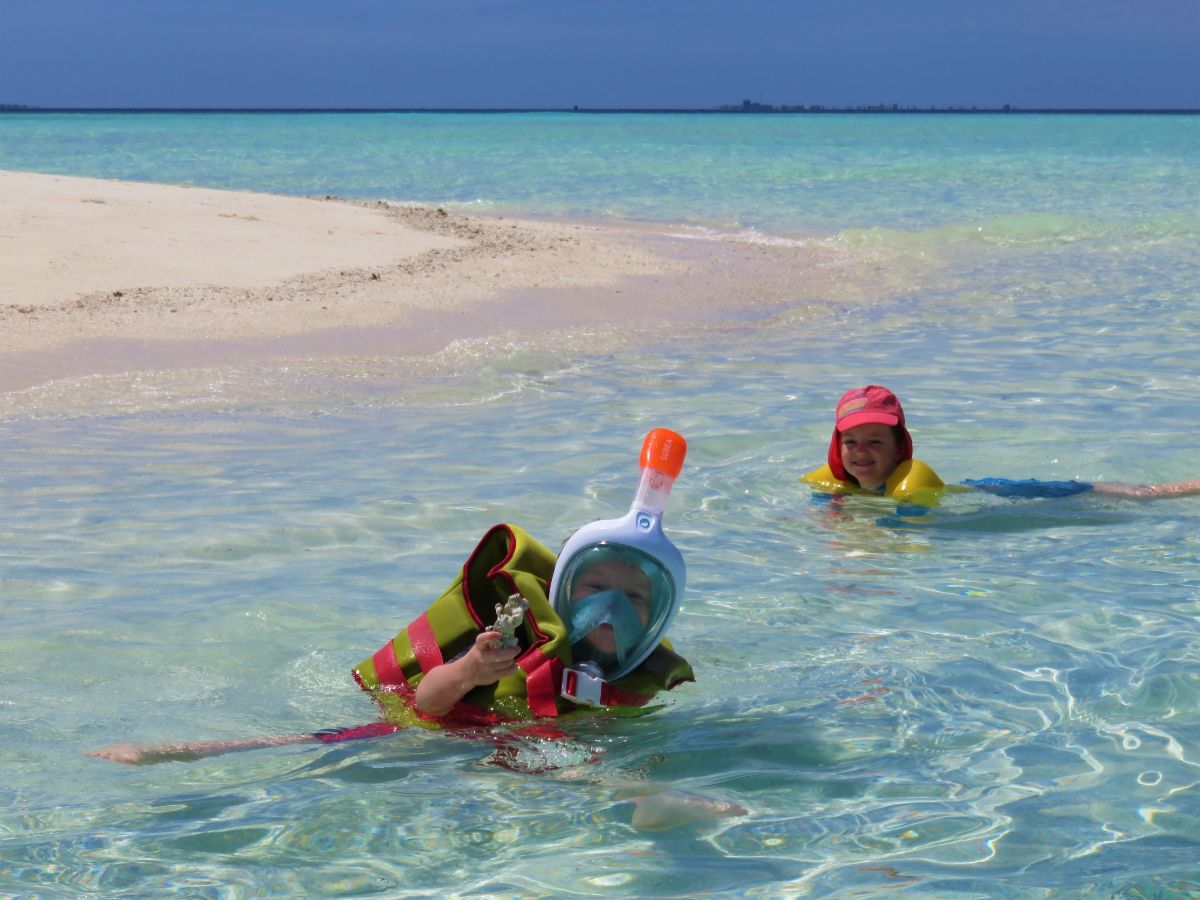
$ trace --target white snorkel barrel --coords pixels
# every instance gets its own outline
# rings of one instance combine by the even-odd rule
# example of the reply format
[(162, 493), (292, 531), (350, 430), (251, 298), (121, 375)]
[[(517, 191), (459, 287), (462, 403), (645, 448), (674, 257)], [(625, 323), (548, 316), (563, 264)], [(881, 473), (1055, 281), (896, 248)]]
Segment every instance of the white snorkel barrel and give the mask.
[(575, 667), (564, 672), (564, 695), (578, 703), (599, 703), (601, 682), (617, 680), (635, 670), (657, 647), (678, 610), (685, 586), (685, 567), (681, 553), (662, 531), (661, 517), (673, 485), (682, 468), (686, 453), (686, 441), (674, 431), (660, 428), (652, 430), (644, 440), (640, 457), (641, 477), (630, 511), (622, 518), (592, 522), (576, 531), (562, 547), (551, 581), (550, 594), (554, 608), (568, 629)]

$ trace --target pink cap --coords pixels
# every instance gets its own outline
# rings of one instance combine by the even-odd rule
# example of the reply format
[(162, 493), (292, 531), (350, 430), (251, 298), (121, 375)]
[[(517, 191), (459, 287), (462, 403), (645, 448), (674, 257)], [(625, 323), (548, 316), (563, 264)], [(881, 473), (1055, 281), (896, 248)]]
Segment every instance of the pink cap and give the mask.
[(837, 405), (836, 412), (836, 427), (839, 432), (848, 430), (864, 424), (881, 424), (891, 426), (904, 425), (904, 413), (898, 398), (887, 388), (875, 385), (869, 385), (863, 388), (850, 390), (843, 394)]
[(912, 439), (906, 427), (903, 408), (895, 394), (885, 387), (873, 385), (847, 391), (838, 402), (835, 414), (835, 425), (828, 452), (828, 464), (834, 476), (840, 480), (848, 480), (842, 460), (840, 433), (865, 424), (880, 424), (888, 426), (899, 426), (902, 432), (899, 449), (901, 460), (911, 459), (913, 455)]

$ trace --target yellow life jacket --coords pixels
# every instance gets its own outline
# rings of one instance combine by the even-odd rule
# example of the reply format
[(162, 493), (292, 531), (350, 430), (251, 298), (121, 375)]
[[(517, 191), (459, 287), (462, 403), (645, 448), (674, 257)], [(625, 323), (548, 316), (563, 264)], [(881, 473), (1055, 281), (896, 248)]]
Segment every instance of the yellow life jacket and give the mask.
[[(553, 716), (576, 708), (576, 704), (560, 696), (564, 672), (572, 662), (567, 628), (553, 609), (547, 593), (556, 560), (553, 553), (519, 527), (503, 523), (488, 530), (465, 563), (460, 574), (444, 593), (405, 629), (352, 671), (356, 681), (379, 701), (388, 717), (411, 723), (432, 718), (413, 710), (411, 700), (417, 686), (427, 671), (454, 658), (474, 644), (476, 636), (495, 622), (497, 609), (512, 593), (520, 593), (529, 605), (523, 623), (516, 632), (521, 648), (516, 661), (517, 671), (493, 684), (474, 688), (442, 719), (471, 724), (490, 724), (533, 716)], [(601, 703), (605, 706), (639, 707), (649, 703), (657, 692), (695, 679), (690, 665), (664, 640), (644, 663), (628, 675), (602, 688)]]
[[(927, 506), (936, 506), (940, 495), (946, 487), (934, 471), (922, 461), (913, 459), (901, 462), (885, 483), (884, 495), (906, 503)], [(854, 482), (837, 479), (827, 464), (803, 476), (801, 480), (812, 485), (821, 492), (835, 494), (866, 493)]]

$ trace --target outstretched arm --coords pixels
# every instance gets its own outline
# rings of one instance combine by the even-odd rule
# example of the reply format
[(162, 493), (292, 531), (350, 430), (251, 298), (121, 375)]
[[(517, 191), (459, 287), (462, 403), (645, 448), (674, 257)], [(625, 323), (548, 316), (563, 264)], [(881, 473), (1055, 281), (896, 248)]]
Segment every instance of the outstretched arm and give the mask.
[(1185, 481), (1147, 485), (1099, 482), (1093, 485), (1094, 492), (1110, 496), (1134, 499), (1151, 499), (1185, 497), (1200, 494), (1200, 478)]
[(118, 743), (86, 752), (87, 756), (131, 764), (139, 764), (169, 761), (189, 761), (222, 754), (271, 747), (319, 741), (320, 737), (311, 733), (275, 737), (239, 740), (216, 740), (152, 745), (148, 744)]
[(414, 700), (416, 706), (421, 712), (436, 716), (445, 715), (471, 690), (477, 687), (492, 684), (516, 670), (515, 659), (520, 651), (519, 647), (502, 648), (497, 645), (502, 636), (496, 631), (485, 631), (477, 635), (475, 642), (462, 656), (431, 669), (417, 685)]
[[(515, 659), (520, 651), (519, 647), (504, 648), (497, 646), (502, 636), (494, 631), (484, 631), (477, 636), (474, 644), (460, 657), (430, 670), (418, 685), (414, 701), (420, 711), (437, 717), (446, 714), (473, 688), (494, 683), (516, 670)], [(263, 738), (154, 744), (119, 743), (89, 751), (86, 755), (131, 764), (139, 764), (169, 761), (189, 761), (234, 752), (312, 742), (326, 743), (372, 737), (395, 732), (396, 726), (382, 723), (327, 733), (309, 733)]]

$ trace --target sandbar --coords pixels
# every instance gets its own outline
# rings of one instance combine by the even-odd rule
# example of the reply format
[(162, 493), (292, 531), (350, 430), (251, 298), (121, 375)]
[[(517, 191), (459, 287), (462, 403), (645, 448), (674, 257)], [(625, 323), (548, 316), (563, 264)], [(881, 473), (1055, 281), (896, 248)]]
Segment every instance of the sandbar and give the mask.
[(465, 213), (428, 205), (301, 197), (16, 172), (0, 174), (0, 391), (21, 390), (60, 379), (118, 372), (219, 364), (223, 361), (369, 353), (429, 354), (459, 336), (631, 323), (711, 319), (813, 296), (832, 298), (845, 267), (829, 247), (799, 241), (755, 242), (693, 229), (654, 224), (563, 221)]

